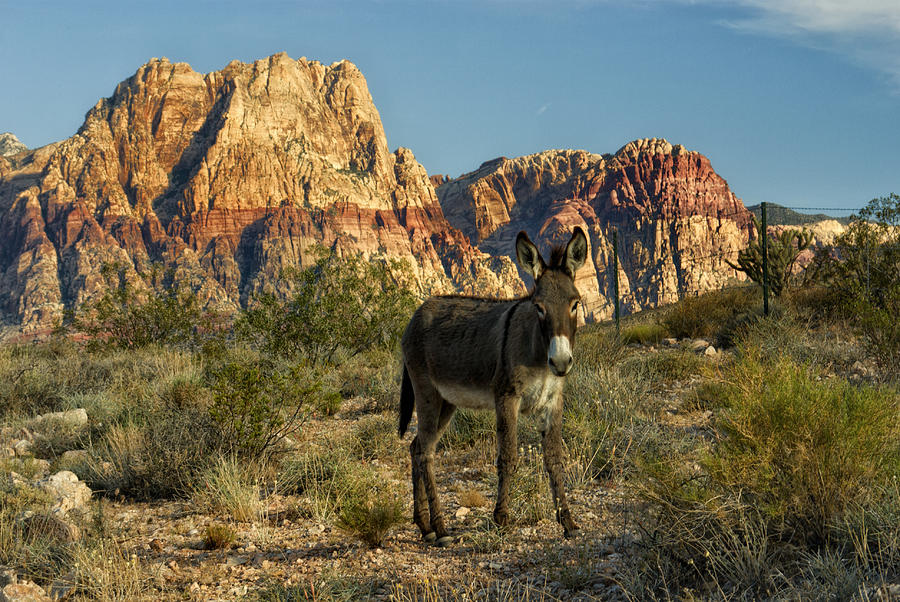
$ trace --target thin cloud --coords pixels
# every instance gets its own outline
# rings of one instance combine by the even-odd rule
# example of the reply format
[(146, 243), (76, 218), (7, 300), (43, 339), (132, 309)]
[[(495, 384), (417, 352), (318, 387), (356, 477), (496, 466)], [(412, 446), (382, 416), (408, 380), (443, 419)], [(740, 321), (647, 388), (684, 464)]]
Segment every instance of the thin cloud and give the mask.
[[(785, 38), (803, 45), (839, 54), (864, 67), (876, 70), (884, 75), (895, 94), (900, 94), (900, 0), (737, 0), (731, 3), (744, 8), (748, 14), (725, 20), (722, 24), (739, 31)], [(707, 4), (721, 7), (728, 4), (722, 0), (685, 0), (692, 4)]]
[(543, 105), (536, 111), (535, 116), (540, 116), (546, 112), (548, 110), (552, 103), (546, 103)]

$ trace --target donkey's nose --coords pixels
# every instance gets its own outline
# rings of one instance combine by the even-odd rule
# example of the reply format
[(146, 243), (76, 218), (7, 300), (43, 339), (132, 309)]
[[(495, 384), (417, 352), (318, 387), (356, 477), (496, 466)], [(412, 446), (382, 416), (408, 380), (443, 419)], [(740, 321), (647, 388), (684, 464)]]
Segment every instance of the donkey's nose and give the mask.
[(571, 368), (573, 361), (572, 355), (568, 355), (563, 358), (555, 358), (551, 356), (548, 359), (548, 363), (557, 376), (565, 376)]
[(568, 337), (562, 336), (556, 336), (551, 339), (548, 352), (548, 363), (557, 376), (564, 376), (571, 368), (573, 361), (570, 343)]

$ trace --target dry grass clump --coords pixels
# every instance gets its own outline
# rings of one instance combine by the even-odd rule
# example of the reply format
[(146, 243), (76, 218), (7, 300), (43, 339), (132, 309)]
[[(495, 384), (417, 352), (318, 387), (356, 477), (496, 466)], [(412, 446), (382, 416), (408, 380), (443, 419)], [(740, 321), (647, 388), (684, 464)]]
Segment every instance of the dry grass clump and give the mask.
[(363, 416), (353, 427), (349, 442), (349, 447), (354, 456), (364, 461), (371, 461), (377, 459), (388, 461), (394, 460), (408, 455), (406, 447), (397, 435), (397, 420), (396, 415), (382, 414)]
[(656, 323), (645, 323), (641, 324), (635, 324), (622, 329), (621, 334), (621, 342), (626, 345), (633, 343), (646, 344), (654, 344), (669, 336), (668, 330), (664, 325)]
[(230, 548), (236, 542), (237, 536), (235, 531), (230, 525), (219, 523), (215, 523), (207, 526), (204, 530), (204, 536), (203, 547), (208, 550), (223, 549)]
[(104, 539), (99, 539), (75, 547), (73, 554), (74, 572), (68, 575), (75, 577), (76, 589), (83, 597), (89, 599), (127, 602), (135, 600), (145, 600), (150, 597), (149, 578), (150, 576), (134, 554), (130, 554), (115, 541)]
[(469, 488), (458, 492), (458, 502), (460, 506), (470, 508), (476, 508), (487, 507), (490, 503), (484, 495), (478, 490), (473, 488)]
[(200, 477), (194, 487), (192, 498), (198, 507), (213, 513), (224, 514), (237, 522), (251, 522), (259, 519), (265, 507), (264, 501), (260, 498), (260, 492), (264, 485), (259, 468), (255, 466), (232, 457), (219, 458), (201, 473)]
[(662, 325), (672, 338), (698, 338), (715, 339), (717, 346), (730, 346), (730, 338), (737, 326), (761, 314), (761, 295), (757, 287), (735, 287), (694, 297), (687, 297), (671, 307), (662, 319)]

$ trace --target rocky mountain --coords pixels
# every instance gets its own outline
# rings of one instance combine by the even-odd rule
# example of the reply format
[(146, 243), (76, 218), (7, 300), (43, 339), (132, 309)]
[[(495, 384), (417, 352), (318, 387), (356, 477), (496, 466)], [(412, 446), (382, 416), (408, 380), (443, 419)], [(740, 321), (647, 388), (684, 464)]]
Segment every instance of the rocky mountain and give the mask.
[(116, 87), (112, 96), (100, 100), (88, 113), (79, 131), (69, 139), (17, 156), (15, 163), (0, 158), (0, 309), (7, 320), (29, 329), (46, 327), (69, 309), (99, 297), (108, 285), (102, 266), (113, 265), (138, 289), (159, 284), (159, 264), (173, 281), (196, 292), (207, 306), (225, 310), (238, 308), (262, 291), (287, 292), (281, 273), (285, 267), (309, 265), (312, 245), (408, 259), (422, 293), (455, 290), (481, 294), (514, 293), (524, 291), (511, 260), (481, 252), (445, 219), (428, 174), (407, 148), (389, 151), (379, 115), (360, 71), (348, 61), (327, 65), (280, 54), (249, 64), (234, 61), (220, 71), (203, 75), (186, 64), (153, 59)]
[(0, 134), (0, 156), (5, 157), (14, 155), (24, 151), (28, 150), (26, 146), (18, 140), (16, 136), (8, 131), (4, 133)]
[[(845, 226), (851, 222), (849, 216), (836, 217), (821, 213), (811, 214), (800, 213), (789, 208), (771, 202), (767, 204), (767, 222), (771, 225), (798, 226), (806, 226), (822, 222), (832, 221), (837, 222)], [(757, 219), (761, 219), (761, 203), (746, 207)]]
[(285, 268), (310, 265), (314, 244), (339, 252), (407, 259), (420, 295), (441, 292), (512, 296), (526, 290), (512, 258), (514, 237), (523, 228), (537, 241), (567, 240), (572, 227), (579, 224), (590, 234), (590, 269), (582, 269), (578, 283), (586, 298), (586, 319), (603, 319), (612, 315), (613, 231), (618, 233), (620, 289), (626, 311), (654, 306), (740, 278), (727, 264), (751, 236), (750, 214), (703, 155), (655, 138), (631, 142), (610, 156), (570, 150), (549, 151), (515, 159), (498, 158), (459, 178), (429, 176), (408, 149), (389, 150), (383, 128), (362, 73), (348, 61), (327, 65), (280, 54), (249, 64), (234, 61), (220, 71), (200, 75), (188, 65), (154, 58), (89, 110), (78, 133), (60, 142), (0, 159), (0, 311), (4, 321), (29, 329), (47, 328), (64, 313), (101, 296), (110, 284), (108, 265), (138, 290), (177, 284), (195, 292), (206, 306), (227, 311), (246, 306), (259, 292), (289, 293), (289, 284), (281, 276)]
[(749, 212), (703, 155), (659, 139), (645, 139), (628, 143), (614, 154), (601, 155), (575, 150), (553, 150), (514, 159), (501, 158), (486, 162), (475, 171), (441, 184), (436, 190), (446, 218), (481, 250), (494, 255), (510, 254), (517, 231), (525, 229), (535, 240), (566, 241), (572, 226), (582, 226), (590, 236), (590, 268), (580, 270), (578, 285), (585, 298), (586, 319), (604, 319), (613, 313), (613, 232), (617, 231), (619, 255), (619, 286), (625, 312), (672, 302), (681, 296), (718, 288), (731, 279), (743, 279), (744, 275), (731, 269), (724, 260), (733, 259), (754, 233)]

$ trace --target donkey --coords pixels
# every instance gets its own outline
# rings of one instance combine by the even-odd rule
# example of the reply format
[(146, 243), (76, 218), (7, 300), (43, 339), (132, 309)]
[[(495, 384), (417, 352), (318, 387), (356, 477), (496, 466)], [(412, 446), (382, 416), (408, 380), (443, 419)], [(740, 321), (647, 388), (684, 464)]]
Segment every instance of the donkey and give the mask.
[(567, 246), (553, 248), (549, 266), (523, 230), (515, 239), (518, 264), (536, 280), (530, 296), (505, 301), (461, 296), (441, 296), (428, 298), (413, 315), (402, 337), (404, 370), (401, 384), (399, 434), (404, 436), (415, 408), (418, 418), (418, 431), (410, 445), (415, 522), (426, 541), (445, 546), (452, 541), (443, 518), (433, 471), (435, 447), (457, 407), (496, 410), (498, 490), (493, 517), (498, 526), (508, 525), (508, 497), (511, 477), (517, 466), (517, 414), (536, 414), (539, 420), (545, 467), (548, 472), (557, 519), (568, 538), (579, 529), (571, 515), (563, 488), (562, 393), (565, 377), (573, 366), (573, 348), (580, 295), (574, 284), (575, 273), (586, 261), (588, 247), (585, 232), (576, 227)]

